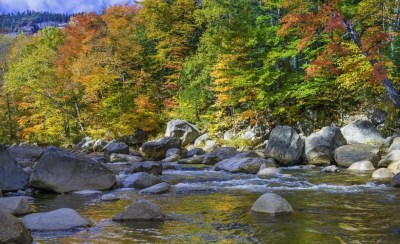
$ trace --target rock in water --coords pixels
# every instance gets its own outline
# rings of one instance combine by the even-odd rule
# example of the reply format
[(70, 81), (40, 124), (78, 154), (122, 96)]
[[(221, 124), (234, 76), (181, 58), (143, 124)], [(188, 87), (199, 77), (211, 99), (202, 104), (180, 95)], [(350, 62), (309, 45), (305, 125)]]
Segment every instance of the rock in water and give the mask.
[(170, 189), (170, 185), (164, 182), (159, 184), (158, 184), (147, 188), (140, 191), (139, 193), (144, 194), (161, 194), (169, 191)]
[(143, 172), (156, 175), (161, 175), (163, 170), (163, 167), (161, 163), (159, 162), (150, 161), (146, 161), (146, 162), (137, 163), (133, 164), (129, 170), (129, 173), (134, 173)]
[(17, 196), (19, 197), (8, 197), (0, 198), (0, 209), (6, 210), (10, 212), (11, 214), (16, 215), (21, 215), (29, 213), (31, 213), (31, 209), (29, 203), (29, 197), (23, 197)]
[(30, 233), (25, 227), (20, 220), (12, 215), (7, 211), (0, 209), (0, 243), (21, 244), (29, 244), (33, 242), (33, 239)]
[(336, 162), (339, 166), (346, 167), (350, 167), (354, 162), (365, 161), (369, 161), (373, 163), (373, 165), (376, 165), (380, 158), (379, 152), (379, 148), (366, 144), (352, 144), (350, 145), (345, 145), (338, 148), (334, 151), (334, 157)]
[(118, 214), (113, 217), (114, 222), (115, 221), (143, 221), (145, 220), (160, 221), (165, 219), (165, 216), (161, 211), (160, 207), (156, 204), (150, 201), (142, 199), (136, 199), (132, 204), (128, 206), (122, 214)]
[(32, 173), (31, 180), (31, 184), (35, 187), (60, 193), (83, 190), (103, 190), (111, 188), (115, 184), (116, 180), (115, 176), (106, 167), (83, 156), (77, 155), (71, 153), (54, 147), (50, 147), (44, 152)]
[(22, 221), (26, 228), (30, 230), (41, 231), (66, 230), (78, 227), (86, 227), (90, 226), (90, 222), (86, 218), (82, 217), (79, 213), (72, 209), (67, 208), (63, 208), (54, 211), (43, 213), (36, 213), (28, 215), (22, 218)]
[(165, 137), (173, 137), (181, 139), (182, 143), (182, 146), (185, 146), (189, 144), (194, 142), (200, 135), (200, 133), (198, 129), (193, 125), (184, 120), (171, 120), (167, 125), (167, 129), (165, 135)]
[(292, 165), (300, 163), (303, 152), (304, 146), (304, 142), (301, 138), (299, 134), (292, 128), (288, 126), (278, 126), (272, 130), (268, 143), (266, 147), (265, 152), (266, 157), (273, 158), (281, 164), (286, 165)]
[(374, 166), (373, 165), (370, 161), (359, 161), (361, 162), (356, 162), (351, 165), (348, 169), (348, 170), (361, 171), (368, 171), (375, 170)]
[(400, 173), (397, 173), (394, 177), (392, 181), (392, 186), (396, 187), (400, 187)]
[(306, 138), (305, 143), (305, 153), (306, 159), (308, 164), (317, 165), (329, 165), (334, 162), (333, 155), (333, 151), (337, 148), (343, 145), (346, 145), (347, 143), (340, 130), (340, 128), (334, 127), (324, 127), (318, 132), (312, 134)]
[(322, 168), (320, 172), (325, 173), (335, 173), (340, 171), (338, 167), (334, 165), (330, 165), (332, 166), (329, 166)]
[(147, 188), (154, 185), (161, 183), (161, 180), (157, 177), (153, 175), (143, 172), (139, 172), (141, 173), (137, 173), (129, 175), (123, 182), (124, 187), (133, 187), (139, 189)]
[(251, 209), (251, 210), (255, 212), (266, 213), (272, 215), (280, 215), (291, 214), (293, 211), (293, 209), (289, 202), (285, 199), (278, 195), (274, 193), (266, 193), (259, 197), (253, 205)]
[(219, 148), (212, 152), (202, 155), (203, 161), (202, 163), (208, 165), (213, 165), (225, 159), (228, 159), (233, 157), (237, 155), (239, 153), (238, 152), (235, 148), (231, 147), (221, 147), (223, 148)]
[(384, 142), (384, 139), (380, 134), (374, 125), (370, 121), (366, 120), (357, 120), (342, 128), (341, 131), (343, 135), (349, 144), (357, 143), (370, 144), (376, 145), (379, 146)]
[(378, 167), (387, 167), (391, 164), (395, 162), (400, 161), (400, 150), (394, 150), (392, 151), (384, 157), (378, 162)]
[(266, 164), (268, 163), (267, 159), (250, 157), (240, 158), (233, 157), (228, 159), (223, 160), (215, 165), (215, 169), (218, 170), (222, 170), (227, 171), (233, 173), (247, 173), (256, 174), (259, 170), (261, 165)]
[(257, 175), (262, 176), (266, 176), (273, 175), (281, 173), (281, 169), (272, 167), (270, 168), (266, 168), (260, 169), (260, 170), (257, 174)]
[(178, 138), (170, 137), (166, 137), (156, 141), (152, 141), (144, 143), (141, 149), (145, 157), (150, 160), (161, 160), (165, 158), (166, 154), (167, 151), (172, 148), (181, 148), (181, 140)]
[(27, 187), (29, 183), (29, 174), (24, 171), (17, 163), (15, 159), (10, 155), (8, 151), (5, 150), (0, 147), (0, 188), (4, 191), (15, 191), (23, 189)]
[(389, 180), (393, 179), (394, 175), (392, 171), (386, 168), (380, 168), (373, 172), (372, 178), (375, 180), (382, 181), (391, 181)]

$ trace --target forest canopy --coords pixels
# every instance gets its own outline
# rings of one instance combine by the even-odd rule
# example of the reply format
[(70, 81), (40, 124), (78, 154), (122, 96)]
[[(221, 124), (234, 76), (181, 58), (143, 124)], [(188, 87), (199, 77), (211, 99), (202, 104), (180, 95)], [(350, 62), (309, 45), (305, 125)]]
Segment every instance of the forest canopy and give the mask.
[(322, 123), (340, 123), (343, 114), (354, 112), (373, 105), (395, 114), (394, 104), (398, 105), (400, 50), (399, 30), (400, 26), (400, 0), (331, 0), (325, 1), (293, 0), (144, 0), (139, 3), (111, 6), (101, 14), (88, 13), (72, 16), (66, 28), (49, 27), (32, 36), (20, 35), (14, 38), (3, 34), (0, 38), (0, 143), (23, 141), (31, 143), (65, 145), (76, 142), (84, 136), (108, 139), (128, 136), (138, 129), (151, 133), (158, 133), (165, 122), (172, 118), (186, 119), (212, 132), (243, 123), (248, 125), (295, 124), (307, 111), (314, 111)]

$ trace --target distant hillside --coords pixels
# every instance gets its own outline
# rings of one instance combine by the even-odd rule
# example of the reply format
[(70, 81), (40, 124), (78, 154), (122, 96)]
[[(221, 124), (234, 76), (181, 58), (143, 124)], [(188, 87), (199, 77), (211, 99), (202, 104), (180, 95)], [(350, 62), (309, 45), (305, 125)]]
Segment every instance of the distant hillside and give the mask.
[(69, 21), (70, 15), (64, 14), (60, 14), (48, 12), (25, 11), (21, 12), (4, 14), (0, 14), (0, 33), (6, 34), (17, 33), (23, 32), (27, 34), (32, 34), (48, 26), (65, 26), (68, 21)]

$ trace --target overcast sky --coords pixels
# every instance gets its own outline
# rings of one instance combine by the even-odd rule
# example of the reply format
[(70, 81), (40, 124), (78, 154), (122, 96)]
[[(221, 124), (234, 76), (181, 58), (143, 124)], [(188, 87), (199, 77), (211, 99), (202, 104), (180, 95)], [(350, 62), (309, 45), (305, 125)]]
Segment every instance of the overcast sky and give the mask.
[[(69, 13), (84, 12), (99, 11), (104, 1), (106, 5), (111, 5), (119, 3), (124, 3), (128, 0), (0, 0), (0, 12), (4, 13), (29, 10), (42, 11), (47, 11), (59, 13)], [(127, 2), (133, 2), (131, 0)]]

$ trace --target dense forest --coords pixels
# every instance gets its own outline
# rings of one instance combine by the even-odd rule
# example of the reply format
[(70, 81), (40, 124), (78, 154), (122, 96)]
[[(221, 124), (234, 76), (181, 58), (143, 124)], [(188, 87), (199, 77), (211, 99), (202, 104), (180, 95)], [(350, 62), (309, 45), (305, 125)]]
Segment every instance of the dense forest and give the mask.
[(343, 115), (375, 106), (395, 116), (399, 81), (400, 49), (399, 29), (400, 25), (400, 0), (334, 0), (322, 1), (310, 0), (145, 0), (135, 5), (112, 6), (100, 15), (90, 13), (73, 16), (65, 29), (49, 27), (32, 36), (0, 37), (0, 74), (1, 78), (0, 113), (0, 143), (19, 141), (64, 145), (75, 142), (86, 135), (98, 138), (119, 138), (132, 134), (137, 128), (156, 134), (165, 122), (172, 118), (187, 119), (212, 133), (241, 124), (251, 125), (294, 124), (311, 111), (322, 124), (340, 123)]
[(40, 29), (38, 25), (44, 22), (48, 22), (65, 23), (69, 21), (70, 15), (66, 14), (62, 14), (47, 12), (42, 12), (34, 11), (26, 10), (28, 11), (21, 12), (4, 14), (0, 14), (0, 33), (22, 32), (24, 27), (32, 28), (33, 32), (34, 32)]

